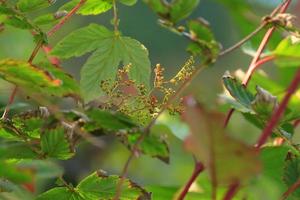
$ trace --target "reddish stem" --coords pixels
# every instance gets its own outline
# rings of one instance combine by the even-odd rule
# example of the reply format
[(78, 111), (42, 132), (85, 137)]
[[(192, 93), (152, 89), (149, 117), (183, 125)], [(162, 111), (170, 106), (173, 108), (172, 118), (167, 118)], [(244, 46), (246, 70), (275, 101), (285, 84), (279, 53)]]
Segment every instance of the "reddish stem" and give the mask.
[(87, 0), (80, 0), (80, 1), (66, 16), (56, 25), (47, 33), (48, 37), (51, 36), (63, 26), (66, 22), (67, 21), (75, 14), (86, 1)]
[[(259, 47), (256, 52), (256, 53), (251, 62), (246, 73), (247, 77), (246, 75), (245, 81), (242, 82), (247, 84), (245, 84), (246, 86), (250, 79), (252, 74), (255, 70), (256, 64), (259, 60), (264, 50), (272, 35), (275, 30), (275, 27), (270, 27), (264, 36), (261, 42)], [(279, 13), (283, 13), (286, 12), (287, 9), (291, 2), (291, 0), (287, 0), (280, 6)], [(234, 112), (234, 109), (231, 109), (228, 113), (226, 119), (226, 120), (224, 123), (224, 127), (226, 128)], [(271, 16), (275, 15), (278, 9), (276, 8), (271, 14)]]
[(287, 90), (287, 92), (279, 106), (272, 115), (266, 126), (263, 131), (259, 139), (258, 140), (256, 147), (258, 149), (266, 142), (268, 138), (272, 133), (273, 128), (274, 128), (279, 121), (285, 110), (291, 97), (297, 89), (300, 82), (300, 69), (299, 69), (296, 74), (290, 85)]
[(12, 104), (16, 95), (18, 89), (15, 85), (14, 88), (11, 94), (7, 105), (2, 116), (2, 119), (5, 119), (6, 118), (8, 113), (9, 113), (11, 104)]
[(287, 191), (282, 195), (281, 200), (283, 200), (287, 199), (290, 194), (291, 194), (300, 187), (300, 179), (298, 179), (293, 185), (289, 187)]
[(236, 183), (234, 183), (231, 185), (223, 198), (223, 200), (231, 200), (236, 194), (240, 185), (237, 181)]
[(193, 172), (190, 178), (184, 187), (178, 198), (178, 200), (184, 200), (184, 199), (188, 193), (191, 186), (196, 179), (199, 175), (204, 169), (204, 165), (201, 163), (197, 161), (195, 163), (195, 167)]

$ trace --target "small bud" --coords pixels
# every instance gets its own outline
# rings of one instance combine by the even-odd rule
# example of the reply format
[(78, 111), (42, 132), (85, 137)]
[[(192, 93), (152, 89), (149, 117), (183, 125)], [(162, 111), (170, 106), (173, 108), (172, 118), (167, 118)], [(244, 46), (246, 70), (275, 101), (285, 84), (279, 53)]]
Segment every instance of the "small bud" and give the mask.
[(55, 15), (53, 15), (55, 19), (59, 19), (67, 15), (69, 13), (65, 10), (61, 10), (63, 11), (58, 11), (55, 13), (53, 14)]

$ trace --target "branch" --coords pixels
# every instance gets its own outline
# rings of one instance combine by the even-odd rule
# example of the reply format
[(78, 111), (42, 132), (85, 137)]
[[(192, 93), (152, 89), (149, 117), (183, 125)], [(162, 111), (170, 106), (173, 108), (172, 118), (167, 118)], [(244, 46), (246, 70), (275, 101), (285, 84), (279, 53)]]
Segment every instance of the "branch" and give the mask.
[[(261, 42), (259, 47), (256, 52), (256, 53), (251, 62), (248, 68), (248, 70), (246, 74), (248, 74), (248, 80), (244, 81), (248, 83), (254, 70), (256, 64), (259, 60), (264, 50), (272, 35), (276, 28), (274, 27), (270, 27), (264, 36)], [(291, 2), (291, 0), (287, 0), (279, 6), (272, 12), (270, 16), (272, 17), (273, 16), (279, 11), (279, 13), (285, 13), (288, 7)], [(226, 119), (226, 120), (224, 123), (224, 127), (227, 127), (233, 113), (234, 113), (234, 109), (231, 109), (228, 113)]]
[[(55, 32), (59, 30), (65, 23), (65, 22), (71, 18), (86, 1), (87, 0), (81, 0), (64, 18), (47, 33), (48, 37), (52, 36)], [(6, 107), (2, 116), (2, 118), (6, 118), (8, 113), (9, 113), (10, 109), (11, 106), (14, 101), (16, 94), (18, 90), (17, 86), (15, 86), (9, 98), (9, 101)], [(40, 49), (43, 45), (43, 41), (39, 41), (32, 52), (27, 62), (30, 64), (31, 64)]]
[(119, 24), (118, 13), (116, 0), (113, 0), (113, 18), (114, 28), (115, 34), (118, 33), (118, 26)]
[(234, 197), (237, 192), (240, 185), (237, 181), (236, 183), (234, 183), (231, 185), (223, 198), (223, 200), (230, 200)]
[(273, 130), (279, 121), (285, 110), (287, 106), (289, 101), (292, 96), (296, 91), (300, 82), (300, 70), (299, 68), (295, 76), (287, 90), (287, 92), (279, 106), (272, 115), (266, 126), (263, 131), (256, 145), (257, 150), (258, 149), (265, 143), (268, 138), (272, 133)]
[(287, 199), (290, 194), (291, 194), (300, 187), (300, 179), (298, 179), (293, 185), (289, 187), (287, 191), (283, 194), (280, 200), (284, 200)]
[(195, 167), (191, 177), (190, 178), (184, 187), (179, 196), (177, 200), (184, 200), (184, 199), (188, 193), (191, 186), (199, 175), (204, 169), (204, 165), (201, 163), (195, 160)]

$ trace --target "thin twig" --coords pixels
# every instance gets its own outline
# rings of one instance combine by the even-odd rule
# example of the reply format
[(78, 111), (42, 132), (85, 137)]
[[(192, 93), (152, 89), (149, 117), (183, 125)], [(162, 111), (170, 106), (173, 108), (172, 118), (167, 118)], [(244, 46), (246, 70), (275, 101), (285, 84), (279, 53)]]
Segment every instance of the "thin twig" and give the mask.
[[(254, 71), (253, 69), (254, 69), (256, 64), (259, 60), (264, 50), (272, 35), (276, 28), (274, 27), (270, 27), (264, 36), (261, 42), (259, 47), (256, 52), (256, 53), (251, 62), (246, 73), (247, 74), (248, 74), (249, 79), (247, 80), (247, 84), (248, 83), (251, 77), (251, 73), (255, 72)], [(279, 13), (285, 13), (288, 7), (291, 2), (291, 0), (287, 0), (279, 6), (272, 12), (270, 16), (272, 17), (273, 16), (279, 11)], [(226, 128), (235, 110), (233, 109), (231, 109), (227, 114), (226, 120), (224, 123), (224, 127)]]
[(297, 190), (300, 186), (300, 179), (298, 179), (293, 185), (289, 187), (287, 191), (283, 194), (280, 200), (284, 200), (288, 198), (288, 196)]
[[(55, 32), (59, 30), (65, 23), (65, 22), (71, 18), (86, 1), (87, 0), (81, 0), (64, 18), (47, 33), (48, 37), (52, 36)], [(9, 101), (5, 108), (2, 118), (6, 118), (8, 113), (9, 113), (10, 109), (11, 106), (14, 101), (16, 95), (19, 87), (15, 86), (9, 98)], [(29, 58), (27, 62), (30, 64), (32, 64), (32, 62), (36, 56), (41, 47), (42, 47), (43, 43), (42, 41), (39, 41), (36, 45)]]
[(273, 130), (279, 121), (285, 110), (287, 106), (290, 99), (297, 89), (300, 82), (300, 68), (296, 73), (296, 74), (290, 85), (287, 90), (287, 92), (282, 101), (278, 107), (272, 115), (266, 126), (262, 132), (262, 133), (257, 142), (256, 147), (258, 149), (266, 142), (268, 138), (272, 133)]
[(118, 26), (119, 24), (118, 13), (116, 0), (113, 0), (113, 15), (114, 29), (115, 33), (118, 33)]
[(191, 176), (188, 181), (185, 185), (179, 196), (177, 200), (184, 200), (184, 199), (188, 193), (191, 186), (199, 175), (204, 169), (204, 165), (200, 162), (199, 163), (196, 159), (195, 161), (195, 165), (194, 170)]

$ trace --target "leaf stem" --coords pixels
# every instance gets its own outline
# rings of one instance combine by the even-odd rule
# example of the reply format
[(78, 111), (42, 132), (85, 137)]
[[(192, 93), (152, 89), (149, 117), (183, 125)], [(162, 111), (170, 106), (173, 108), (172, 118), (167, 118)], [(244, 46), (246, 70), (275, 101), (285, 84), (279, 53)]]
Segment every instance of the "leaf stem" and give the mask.
[[(55, 32), (59, 30), (65, 23), (65, 22), (71, 18), (86, 1), (87, 0), (81, 0), (64, 18), (47, 33), (48, 37), (52, 36)], [(7, 103), (6, 107), (2, 116), (2, 118), (7, 118), (7, 116), (10, 110), (10, 107), (14, 101), (16, 95), (19, 87), (15, 86), (9, 98), (9, 102)], [(43, 45), (43, 41), (39, 41), (36, 45), (29, 58), (27, 62), (30, 64), (32, 64), (32, 62), (36, 56), (38, 52)]]
[[(247, 82), (248, 83), (255, 68), (257, 62), (259, 61), (262, 54), (264, 50), (272, 35), (276, 28), (274, 26), (270, 28), (269, 28), (262, 40), (259, 47), (256, 52), (256, 53), (251, 62), (248, 68), (248, 70), (246, 74), (248, 74), (248, 80), (246, 80)], [(274, 16), (279, 10), (279, 13), (285, 13), (288, 7), (291, 2), (291, 0), (286, 0), (286, 1), (276, 8), (271, 14), (271, 16)], [(226, 120), (225, 120), (224, 124), (224, 128), (226, 128), (235, 110), (233, 109), (231, 109), (227, 114)]]
[(278, 107), (272, 115), (266, 126), (262, 132), (261, 136), (260, 137), (257, 142), (256, 147), (258, 149), (265, 143), (268, 138), (272, 133), (273, 129), (279, 121), (286, 108), (291, 97), (296, 91), (300, 82), (300, 69), (298, 69), (295, 76), (287, 90), (287, 92), (282, 101)]
[(280, 200), (284, 200), (288, 198), (288, 196), (294, 192), (296, 191), (294, 190), (297, 190), (300, 186), (300, 179), (298, 179), (294, 184), (287, 189), (287, 190), (282, 196)]
[(187, 183), (186, 183), (177, 200), (184, 200), (184, 199), (188, 193), (191, 186), (199, 175), (204, 169), (204, 165), (202, 163), (195, 160), (195, 165), (194, 170), (190, 178)]
[(118, 29), (119, 21), (118, 16), (118, 12), (116, 0), (113, 0), (113, 21), (115, 34), (117, 34), (119, 32)]

